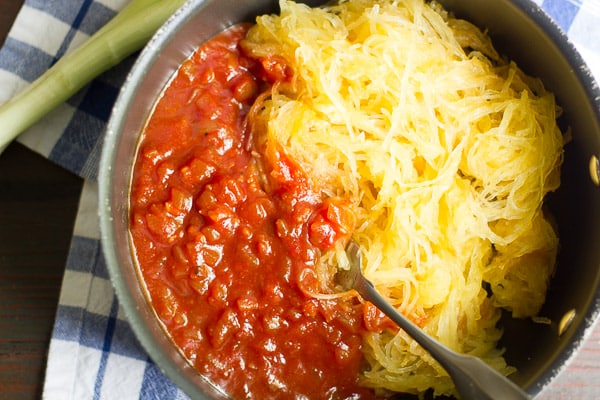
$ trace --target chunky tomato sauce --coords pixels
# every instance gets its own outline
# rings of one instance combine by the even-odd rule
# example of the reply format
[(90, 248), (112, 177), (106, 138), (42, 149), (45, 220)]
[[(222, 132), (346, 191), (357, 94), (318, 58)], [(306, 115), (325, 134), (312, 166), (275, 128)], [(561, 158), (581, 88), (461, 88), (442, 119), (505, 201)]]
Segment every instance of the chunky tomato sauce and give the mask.
[(319, 291), (315, 266), (321, 253), (348, 234), (348, 219), (342, 202), (322, 199), (313, 192), (306, 176), (284, 153), (278, 153), (270, 165), (260, 165), (251, 150), (247, 114), (258, 95), (268, 87), (268, 81), (286, 79), (286, 67), (277, 60), (252, 60), (243, 55), (238, 43), (247, 30), (247, 26), (236, 26), (205, 44), (182, 66), (160, 100), (145, 130), (134, 172), (131, 200), (131, 234), (143, 278), (152, 304), (172, 339), (198, 371), (204, 374), (234, 398), (273, 398), (320, 399), (373, 398), (372, 392), (357, 385), (362, 361), (362, 337), (366, 329), (363, 315), (374, 313), (355, 300), (319, 300), (309, 294)]

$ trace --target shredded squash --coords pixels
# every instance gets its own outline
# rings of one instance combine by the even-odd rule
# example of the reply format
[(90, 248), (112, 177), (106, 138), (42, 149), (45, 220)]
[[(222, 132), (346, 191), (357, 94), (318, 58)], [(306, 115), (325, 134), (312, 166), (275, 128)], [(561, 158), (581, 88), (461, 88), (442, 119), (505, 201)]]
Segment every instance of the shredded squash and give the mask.
[[(304, 169), (321, 196), (349, 198), (358, 223), (353, 238), (363, 247), (363, 272), (394, 306), (451, 349), (478, 356), (503, 373), (509, 374), (515, 370), (507, 365), (497, 344), (502, 332), (496, 325), (503, 307), (519, 318), (536, 316), (543, 303), (556, 258), (558, 238), (542, 208), (545, 195), (559, 187), (564, 140), (555, 120), (561, 111), (543, 84), (497, 54), (487, 34), (468, 22), (454, 18), (437, 3), (420, 0), (349, 0), (318, 8), (281, 0), (281, 14), (260, 16), (243, 45), (255, 57), (282, 57), (293, 70), (293, 82), (274, 88), (255, 115), (262, 126), (267, 143), (282, 149)], [(401, 330), (397, 335), (386, 331), (370, 334), (365, 340), (365, 356), (368, 363), (361, 378), (364, 385), (384, 390), (419, 394), (432, 387), (435, 394), (455, 394), (452, 382), (443, 369)], [(343, 247), (338, 246), (322, 257), (322, 262), (335, 268), (345, 266)]]

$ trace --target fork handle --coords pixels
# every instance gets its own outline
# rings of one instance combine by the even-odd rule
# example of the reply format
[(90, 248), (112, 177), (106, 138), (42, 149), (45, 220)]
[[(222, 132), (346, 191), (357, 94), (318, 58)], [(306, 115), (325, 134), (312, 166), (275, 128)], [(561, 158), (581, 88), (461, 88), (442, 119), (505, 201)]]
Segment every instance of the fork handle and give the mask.
[(376, 290), (371, 282), (360, 274), (354, 287), (364, 299), (372, 303), (392, 320), (435, 358), (449, 374), (453, 380), (456, 388), (461, 397), (466, 400), (529, 400), (530, 396), (513, 382), (480, 359), (476, 357), (460, 354), (448, 348), (427, 334), (387, 302)]

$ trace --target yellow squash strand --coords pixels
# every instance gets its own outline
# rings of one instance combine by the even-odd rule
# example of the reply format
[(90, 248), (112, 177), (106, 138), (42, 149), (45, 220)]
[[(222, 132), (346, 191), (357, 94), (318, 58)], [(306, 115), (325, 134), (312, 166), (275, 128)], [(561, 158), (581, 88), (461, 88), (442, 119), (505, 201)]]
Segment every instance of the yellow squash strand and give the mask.
[[(281, 14), (260, 17), (244, 45), (254, 56), (280, 55), (294, 68), (294, 84), (282, 87), (267, 100), (258, 116), (268, 142), (276, 143), (301, 165), (323, 196), (341, 196), (352, 200), (359, 222), (354, 237), (364, 249), (364, 272), (388, 300), (440, 341), (457, 351), (477, 355), (504, 373), (511, 373), (496, 345), (502, 332), (495, 326), (502, 307), (517, 317), (535, 316), (544, 302), (548, 281), (554, 267), (558, 239), (542, 210), (544, 195), (558, 187), (563, 139), (555, 120), (559, 111), (552, 94), (546, 91), (540, 81), (524, 74), (515, 63), (502, 60), (484, 33), (468, 22), (455, 19), (437, 4), (416, 0), (349, 0), (322, 8), (312, 8), (289, 1), (281, 1)], [(453, 394), (453, 384), (438, 364), (403, 333), (396, 334), (374, 333), (367, 338), (365, 354), (369, 364), (361, 381), (375, 388), (417, 393), (433, 387), (436, 394)], [(337, 249), (322, 259), (335, 265), (341, 252)], [(486, 286), (494, 293), (489, 297)]]

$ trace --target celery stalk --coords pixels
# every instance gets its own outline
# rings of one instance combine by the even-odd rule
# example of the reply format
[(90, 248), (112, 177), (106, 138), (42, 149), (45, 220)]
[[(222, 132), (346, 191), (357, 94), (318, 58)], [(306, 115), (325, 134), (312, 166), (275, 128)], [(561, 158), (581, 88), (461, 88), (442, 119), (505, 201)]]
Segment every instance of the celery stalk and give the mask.
[(111, 20), (80, 46), (60, 59), (48, 70), (20, 93), (0, 106), (0, 150), (20, 134), (57, 106), (68, 99), (92, 79), (114, 66), (131, 54), (143, 47), (155, 32), (186, 0), (132, 0)]

